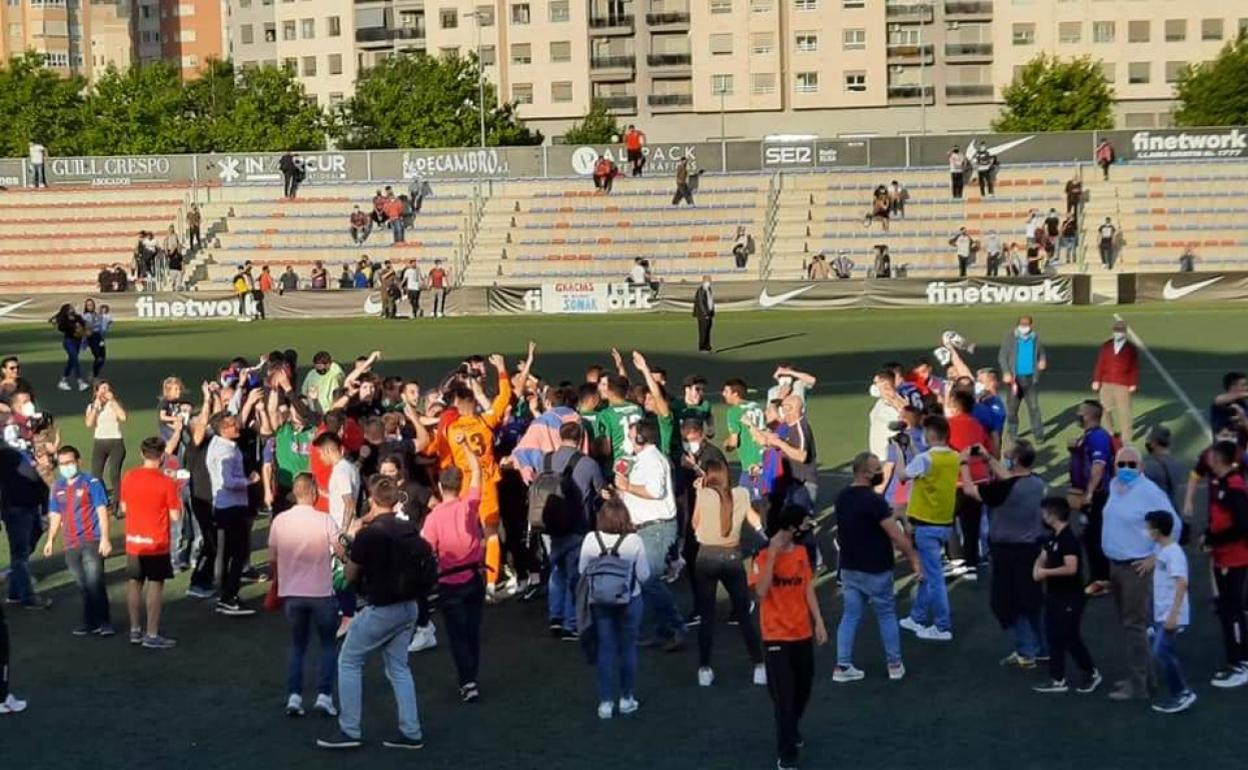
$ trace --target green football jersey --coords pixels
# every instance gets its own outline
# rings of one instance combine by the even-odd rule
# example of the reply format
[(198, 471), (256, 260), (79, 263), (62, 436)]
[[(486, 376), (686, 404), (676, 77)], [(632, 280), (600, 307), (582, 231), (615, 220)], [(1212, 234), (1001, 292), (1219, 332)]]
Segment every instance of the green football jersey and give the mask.
[(641, 420), (643, 416), (643, 412), (640, 406), (630, 402), (626, 402), (618, 405), (610, 405), (599, 413), (597, 421), (600, 433), (609, 437), (611, 443), (613, 462), (632, 456), (635, 452), (635, 448), (628, 435), (629, 426)]
[(728, 409), (726, 420), (728, 433), (739, 437), (737, 451), (742, 470), (747, 470), (753, 466), (761, 464), (763, 449), (754, 439), (748, 427), (752, 425), (761, 429), (765, 427), (764, 412), (755, 402), (750, 401), (732, 406)]

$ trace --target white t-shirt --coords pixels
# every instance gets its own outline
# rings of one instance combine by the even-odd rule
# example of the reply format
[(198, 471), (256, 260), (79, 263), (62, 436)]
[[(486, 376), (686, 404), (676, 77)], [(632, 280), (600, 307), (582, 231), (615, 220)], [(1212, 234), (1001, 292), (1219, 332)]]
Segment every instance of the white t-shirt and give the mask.
[(1098, 230), (1101, 240), (1112, 240), (1115, 233), (1115, 229), (1113, 225), (1107, 223), (1101, 225)]
[[(1153, 577), (1154, 622), (1161, 624), (1166, 620), (1173, 606), (1176, 592), (1175, 583), (1176, 578), (1188, 579), (1188, 566), (1186, 557), (1181, 547), (1175, 541), (1157, 551)], [(1190, 602), (1185, 594), (1180, 610), (1178, 624), (1181, 628), (1190, 624)]]
[(630, 271), (629, 278), (629, 282), (636, 284), (641, 284), (646, 283), (645, 268), (639, 264), (635, 264)]
[(659, 521), (675, 518), (676, 508), (671, 479), (671, 469), (669, 461), (654, 445), (644, 447), (634, 458), (634, 462), (628, 477), (630, 484), (644, 487), (651, 500), (626, 492), (620, 495), (629, 512), (631, 521), (635, 526), (654, 521)]
[(334, 466), (331, 471), (328, 491), (329, 499), (328, 503), (330, 516), (339, 528), (343, 527), (346, 509), (345, 499), (349, 498), (355, 500), (359, 494), (360, 484), (360, 475), (354, 464), (345, 458), (341, 458)]
[(410, 292), (421, 291), (423, 277), (418, 269), (410, 267), (404, 271), (403, 277), (406, 290)]
[(888, 443), (889, 437), (894, 434), (888, 427), (891, 422), (900, 420), (900, 414), (897, 409), (883, 399), (877, 399), (868, 415), (869, 433), (868, 438), (869, 450), (882, 461), (887, 457)]
[(43, 145), (36, 143), (29, 144), (29, 159), (32, 164), (43, 164), (45, 161), (45, 156), (46, 150)]
[[(806, 396), (809, 386), (803, 381), (795, 378), (791, 378), (790, 389), (790, 394), (798, 397), (804, 404), (806, 401)], [(783, 385), (777, 381), (777, 384), (768, 389), (767, 395), (768, 401), (772, 401), (783, 398), (782, 391)]]

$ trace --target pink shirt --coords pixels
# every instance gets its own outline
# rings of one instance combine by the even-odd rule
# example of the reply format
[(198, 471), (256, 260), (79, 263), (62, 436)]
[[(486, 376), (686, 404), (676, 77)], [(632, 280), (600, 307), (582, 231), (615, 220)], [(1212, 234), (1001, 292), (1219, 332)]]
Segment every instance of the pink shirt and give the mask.
[(479, 487), (472, 487), (460, 498), (438, 504), (426, 515), (421, 534), (437, 555), (439, 567), (439, 582), (449, 584), (463, 584), (469, 582), (478, 573), (484, 557), (482, 542), (483, 534), (479, 516), (481, 492)]
[(337, 529), (329, 515), (308, 505), (297, 505), (273, 518), (269, 532), (269, 545), (271, 556), (277, 564), (278, 593), (280, 597), (319, 598), (333, 596), (331, 557), (332, 542), (337, 535)]

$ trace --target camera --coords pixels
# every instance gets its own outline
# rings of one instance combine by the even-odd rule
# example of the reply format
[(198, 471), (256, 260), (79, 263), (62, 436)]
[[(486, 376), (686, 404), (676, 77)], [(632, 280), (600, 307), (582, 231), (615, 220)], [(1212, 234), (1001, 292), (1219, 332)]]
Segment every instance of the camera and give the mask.
[(889, 423), (887, 427), (894, 434), (888, 439), (904, 449), (910, 445), (911, 441), (908, 431), (909, 427), (905, 421), (901, 420), (897, 420)]
[(978, 444), (970, 447), (969, 452), (970, 456), (978, 457), (983, 454), (983, 447)]

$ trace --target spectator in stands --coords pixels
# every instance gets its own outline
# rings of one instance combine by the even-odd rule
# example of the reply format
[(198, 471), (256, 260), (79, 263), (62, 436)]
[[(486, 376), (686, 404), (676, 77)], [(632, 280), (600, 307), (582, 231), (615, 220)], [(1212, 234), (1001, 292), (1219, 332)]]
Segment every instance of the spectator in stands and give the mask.
[(744, 269), (747, 265), (748, 259), (755, 251), (755, 246), (753, 237), (746, 232), (746, 228), (742, 225), (737, 227), (732, 250), (735, 262), (736, 269)]
[(1030, 209), (1024, 227), (1025, 243), (1028, 248), (1036, 244), (1037, 232), (1043, 225), (1043, 218), (1037, 209)]
[(874, 263), (872, 273), (874, 278), (892, 278), (891, 256), (887, 244), (878, 244), (874, 247), (875, 251)]
[(892, 180), (888, 187), (889, 207), (890, 216), (904, 218), (905, 214), (905, 205), (909, 195), (908, 190), (897, 180)]
[(385, 213), (393, 234), (393, 243), (401, 243), (405, 241), (405, 232), (404, 205), (402, 200), (390, 194), (387, 198), (385, 204)]
[(672, 199), (672, 205), (677, 205), (683, 200), (690, 206), (694, 205), (692, 181), (690, 177), (689, 163), (687, 157), (682, 157), (677, 165), (675, 175), (676, 189)]
[(310, 278), (310, 285), (313, 290), (325, 290), (328, 286), (328, 273), (321, 260), (317, 260), (312, 267)]
[(645, 260), (641, 257), (635, 257), (633, 265), (626, 279), (627, 283), (635, 285), (641, 285), (647, 283), (646, 274), (647, 276), (647, 269), (645, 264)]
[(864, 219), (864, 226), (869, 228), (873, 221), (879, 220), (882, 224), (882, 228), (886, 233), (889, 228), (889, 199), (887, 189), (884, 185), (879, 185), (874, 191), (870, 210)]
[[(1041, 247), (1038, 241), (1027, 246), (1026, 251), (1026, 275), (1041, 275), (1041, 264), (1042, 260), (1041, 251)], [(1044, 231), (1036, 231), (1041, 234)]]
[(1078, 226), (1077, 215), (1073, 212), (1067, 214), (1060, 225), (1058, 244), (1058, 249), (1063, 261), (1067, 264), (1071, 264), (1075, 262), (1078, 239)]
[(1112, 270), (1115, 263), (1115, 239), (1117, 232), (1111, 218), (1107, 216), (1102, 225), (1098, 227), (1098, 237), (1100, 258), (1104, 268)]
[(305, 171), (297, 156), (290, 151), (286, 151), (279, 160), (278, 167), (283, 177), (284, 195), (288, 200), (296, 197), (298, 187), (305, 177)]
[(821, 252), (814, 255), (811, 259), (806, 268), (806, 276), (808, 280), (827, 280), (831, 276), (831, 271), (825, 253)]
[(1046, 227), (1042, 224), (1036, 231), (1036, 238), (1035, 249), (1037, 253), (1037, 267), (1039, 267), (1043, 260), (1050, 259), (1056, 249), (1055, 242), (1050, 238)]
[(961, 226), (957, 232), (949, 240), (949, 245), (954, 247), (958, 263), (959, 277), (965, 277), (969, 267), (972, 263), (972, 246), (973, 240), (965, 226)]
[(1021, 243), (1016, 242), (1012, 242), (1005, 252), (1004, 257), (1008, 275), (1014, 277), (1022, 275), (1025, 268), (1025, 251)]
[(960, 150), (958, 146), (954, 146), (947, 155), (951, 184), (951, 194), (954, 199), (961, 199), (963, 196), (963, 191), (965, 179), (966, 159)]
[(47, 188), (46, 169), (45, 164), (46, 148), (41, 144), (36, 141), (31, 141), (28, 147), (28, 154), (31, 170), (31, 185), (36, 188), (42, 186)]
[(114, 263), (113, 265), (102, 270), (98, 277), (101, 293), (116, 293), (125, 292), (128, 287), (128, 277), (126, 271), (120, 263)]
[(1051, 207), (1044, 218), (1044, 227), (1047, 234), (1051, 241), (1055, 243), (1060, 234), (1060, 228), (1062, 220), (1055, 207)]
[(1179, 259), (1179, 272), (1184, 273), (1194, 272), (1195, 267), (1196, 255), (1192, 248), (1189, 244), (1185, 248)]
[(446, 299), (449, 286), (449, 274), (442, 266), (441, 260), (434, 260), (434, 266), (428, 274), (427, 286), (432, 295), (433, 300), (432, 311), (432, 317), (446, 317)]
[(370, 216), (372, 223), (378, 226), (384, 225), (386, 221), (385, 207), (386, 199), (381, 189), (375, 191), (372, 203), (372, 212)]
[(169, 225), (161, 246), (167, 258), (172, 254), (176, 252), (181, 254), (182, 245), (174, 225)]
[(409, 184), (408, 195), (411, 212), (414, 214), (420, 212), (423, 206), (423, 199), (432, 194), (431, 187), (427, 181), (419, 176), (414, 176)]
[(1114, 148), (1107, 138), (1102, 138), (1095, 148), (1094, 156), (1096, 164), (1101, 168), (1103, 175), (1103, 180), (1108, 181), (1109, 177), (1109, 168), (1116, 160), (1116, 156)]
[[(297, 275), (294, 270), (292, 265), (287, 265), (285, 270), (279, 278), (279, 295), (283, 295), (288, 292), (292, 292), (298, 289), (299, 280)], [(323, 289), (324, 278), (323, 274), (324, 270), (322, 266), (322, 287)], [(313, 274), (315, 274), (317, 268), (313, 268)]]
[(977, 151), (974, 160), (974, 165), (979, 186), (981, 197), (988, 195), (995, 195), (995, 181), (999, 166), (999, 159), (984, 146), (981, 146)]
[(198, 204), (193, 203), (186, 216), (186, 220), (188, 237), (188, 249), (193, 251), (202, 247), (201, 227), (202, 225), (202, 214), (199, 208)]
[[(851, 278), (855, 265), (847, 250), (843, 249), (838, 252), (837, 257), (831, 262), (831, 273), (839, 280), (846, 280)], [(821, 253), (820, 260), (826, 264), (826, 258)], [(825, 279), (827, 276), (827, 271), (825, 270)]]
[(176, 250), (166, 254), (166, 265), (169, 282), (169, 287), (174, 291), (180, 291), (184, 290), (183, 276), (184, 268), (184, 259), (181, 250)]
[(366, 241), (371, 233), (371, 226), (369, 216), (362, 211), (358, 205), (355, 205), (349, 219), (350, 225), (349, 231), (354, 244), (361, 245)]
[(646, 134), (630, 124), (625, 131), (624, 140), (628, 161), (631, 167), (631, 176), (642, 176), (642, 171), (646, 161), (644, 156), (643, 149), (646, 139)]
[(371, 285), (371, 266), (367, 257), (363, 257), (357, 264), (352, 280), (352, 287), (358, 289), (368, 289)]
[(397, 303), (401, 293), (398, 280), (398, 276), (390, 261), (386, 260), (383, 264), (381, 269), (377, 275), (376, 284), (380, 289), (382, 308), (382, 318), (389, 319), (397, 318)]
[(1065, 184), (1066, 210), (1068, 214), (1077, 214), (1078, 207), (1082, 200), (1083, 194), (1083, 186), (1081, 181), (1077, 176), (1072, 178)]
[(615, 163), (600, 153), (593, 169), (593, 180), (595, 189), (605, 194), (609, 194), (612, 188), (614, 179), (619, 173)]
[(995, 230), (989, 230), (986, 235), (984, 244), (984, 248), (986, 255), (986, 275), (989, 277), (997, 277), (1002, 263), (1002, 243), (1000, 238)]

